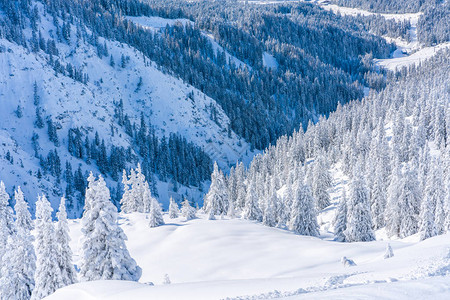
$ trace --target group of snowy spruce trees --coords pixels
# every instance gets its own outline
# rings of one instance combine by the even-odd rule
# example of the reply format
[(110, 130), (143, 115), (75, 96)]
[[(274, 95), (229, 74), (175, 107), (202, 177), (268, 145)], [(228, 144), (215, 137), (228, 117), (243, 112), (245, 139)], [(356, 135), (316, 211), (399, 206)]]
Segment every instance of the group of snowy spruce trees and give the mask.
[[(156, 227), (164, 224), (164, 222), (161, 205), (156, 198), (152, 197), (149, 185), (143, 173), (139, 164), (136, 169), (131, 169), (129, 176), (124, 169), (122, 181), (124, 189), (123, 195), (120, 203), (122, 212), (127, 213), (137, 212), (146, 213), (149, 220), (149, 227)], [(187, 221), (195, 218), (196, 210), (185, 197), (184, 202), (183, 200), (181, 211), (180, 210), (177, 203), (173, 198), (170, 198), (169, 212), (169, 218), (178, 218), (181, 214)]]
[[(450, 75), (448, 70), (450, 51), (436, 55), (434, 59), (422, 65), (419, 69), (411, 68), (401, 80), (390, 85), (380, 93), (373, 93), (362, 101), (355, 101), (340, 107), (326, 119), (322, 117), (317, 124), (309, 124), (307, 132), (300, 130), (289, 137), (281, 137), (275, 146), (271, 146), (262, 154), (255, 157), (247, 170), (241, 163), (232, 168), (227, 177), (215, 165), (210, 190), (205, 197), (204, 208), (210, 219), (223, 214), (233, 217), (238, 213), (245, 219), (260, 221), (265, 225), (286, 228), (303, 235), (318, 235), (317, 213), (326, 208), (338, 205), (334, 223), (336, 240), (350, 242), (375, 240), (375, 231), (384, 228), (388, 236), (402, 238), (419, 233), (421, 240), (450, 231), (450, 104), (448, 91), (445, 83)], [(336, 172), (343, 188), (340, 192), (333, 186), (331, 169)], [(339, 203), (330, 200), (331, 191), (342, 193)]]
[[(34, 223), (20, 187), (15, 192), (15, 215), (9, 205), (9, 197), (4, 184), (0, 181), (0, 298), (11, 300), (41, 299), (51, 294), (59, 288), (75, 283), (78, 277), (72, 262), (72, 252), (69, 245), (70, 240), (65, 201), (65, 197), (61, 198), (59, 210), (56, 214), (58, 220), (55, 224), (52, 219), (52, 208), (45, 195), (39, 196), (36, 205), (36, 216)], [(82, 226), (81, 255), (79, 276), (83, 281), (98, 280), (129, 280), (138, 281), (141, 275), (141, 269), (130, 255), (125, 244), (126, 236), (117, 223), (118, 214), (117, 209), (111, 201), (109, 191), (104, 180), (100, 175), (97, 180), (91, 173), (88, 179), (88, 187), (86, 191), (84, 212), (81, 220)]]
[[(125, 244), (127, 237), (118, 224), (118, 210), (111, 200), (110, 191), (101, 175), (96, 179), (91, 172), (87, 180), (88, 184), (85, 195), (85, 204), (82, 219), (81, 257), (78, 276), (72, 261), (72, 252), (69, 245), (70, 240), (66, 209), (65, 198), (62, 197), (56, 216), (58, 220), (55, 224), (52, 219), (52, 208), (45, 195), (39, 196), (36, 205), (36, 218), (34, 223), (20, 187), (15, 192), (15, 215), (9, 204), (9, 197), (3, 182), (0, 182), (0, 299), (16, 300), (41, 299), (51, 294), (58, 289), (76, 282), (79, 276), (82, 281), (101, 280), (139, 280), (142, 270), (130, 255)], [(123, 179), (124, 191), (121, 202), (123, 213), (138, 212), (146, 213), (151, 228), (164, 224), (161, 207), (159, 203), (151, 194), (149, 185), (139, 166), (131, 170), (129, 175), (124, 171)], [(169, 209), (169, 218), (177, 218), (180, 214), (187, 220), (195, 218), (196, 210), (185, 198), (180, 212), (177, 203), (171, 198)]]
[[(69, 244), (68, 224), (64, 198), (62, 198), (57, 215), (58, 220), (55, 225), (52, 221), (52, 209), (45, 195), (39, 196), (36, 205), (36, 219), (34, 223), (20, 187), (14, 192), (15, 204), (14, 208), (15, 214), (9, 204), (9, 196), (6, 191), (4, 183), (0, 181), (0, 299), (41, 299), (50, 294), (59, 288), (76, 282), (76, 274), (72, 260), (72, 254)], [(31, 234), (34, 229), (34, 236)]]

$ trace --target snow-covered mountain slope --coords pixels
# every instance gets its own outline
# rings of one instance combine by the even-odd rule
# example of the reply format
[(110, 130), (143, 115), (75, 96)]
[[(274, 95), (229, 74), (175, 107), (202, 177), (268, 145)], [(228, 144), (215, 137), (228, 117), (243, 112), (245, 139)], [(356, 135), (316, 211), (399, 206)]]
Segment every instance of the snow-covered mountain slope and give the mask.
[[(16, 44), (0, 39), (0, 128), (2, 143), (0, 151), (0, 177), (10, 189), (14, 186), (22, 186), (28, 200), (33, 203), (38, 193), (43, 192), (55, 195), (52, 191), (55, 180), (45, 175), (42, 181), (36, 176), (40, 161), (35, 157), (31, 141), (34, 132), (39, 136), (39, 153), (45, 157), (49, 151), (57, 148), (63, 166), (66, 161), (70, 161), (75, 168), (81, 163), (83, 170), (96, 170), (94, 165), (86, 165), (84, 161), (72, 158), (67, 149), (69, 128), (81, 127), (83, 133), (92, 139), (97, 131), (100, 138), (104, 139), (107, 147), (111, 145), (127, 148), (133, 140), (115, 120), (116, 103), (123, 100), (124, 114), (128, 115), (132, 123), (138, 124), (142, 112), (147, 123), (153, 125), (159, 138), (175, 132), (200, 147), (225, 170), (237, 160), (249, 161), (252, 155), (249, 145), (242, 139), (229, 129), (229, 119), (215, 101), (193, 87), (174, 77), (164, 73), (153, 63), (147, 59), (137, 50), (127, 45), (99, 38), (98, 43), (106, 46), (108, 55), (101, 58), (97, 55), (97, 49), (86, 41), (77, 38), (77, 29), (72, 25), (69, 44), (61, 42), (56, 44), (59, 54), (56, 58), (63, 66), (69, 64), (89, 77), (89, 81), (85, 84), (57, 73), (48, 63), (49, 56), (42, 51), (34, 53)], [(51, 118), (56, 125), (60, 146), (56, 147), (49, 140), (46, 126), (41, 129), (35, 127), (36, 109), (34, 103), (34, 86), (36, 82), (37, 94), (40, 99), (39, 104), (43, 118)], [(37, 27), (44, 39), (54, 36), (56, 29), (48, 14), (44, 14), (41, 3), (36, 3), (42, 18)], [(13, 163), (5, 159), (8, 150), (13, 158)], [(18, 118), (15, 112), (20, 105), (22, 117)], [(126, 59), (126, 66), (121, 66), (121, 57)], [(211, 116), (212, 107), (216, 115), (214, 121)], [(115, 63), (111, 65), (111, 56)], [(56, 197), (49, 197), (55, 202)], [(30, 36), (32, 31), (26, 31)]]
[[(247, 299), (247, 295), (260, 295), (249, 299), (270, 299), (278, 297), (305, 294), (309, 297), (318, 299), (328, 294), (351, 299), (362, 299), (358, 296), (362, 293), (369, 299), (378, 295), (385, 296), (391, 289), (397, 293), (404, 286), (412, 290), (418, 289), (423, 295), (424, 287), (440, 284), (441, 288), (431, 289), (428, 295), (441, 295), (450, 288), (439, 276), (447, 274), (450, 263), (448, 252), (449, 235), (438, 236), (419, 243), (416, 236), (390, 242), (395, 257), (383, 259), (387, 243), (386, 239), (365, 243), (340, 243), (329, 240), (330, 235), (323, 230), (319, 238), (296, 235), (286, 230), (266, 227), (250, 221), (238, 219), (207, 220), (207, 216), (200, 214), (200, 218), (185, 222), (182, 218), (170, 219), (165, 216), (166, 225), (149, 229), (145, 214), (121, 214), (120, 223), (128, 237), (127, 246), (131, 254), (144, 271), (140, 283), (118, 282), (89, 282), (63, 288), (47, 299), (123, 299), (127, 297), (135, 299), (219, 299), (243, 296), (238, 299)], [(78, 259), (78, 241), (81, 234), (79, 220), (73, 220), (70, 225), (75, 264)], [(354, 260), (356, 267), (345, 267), (340, 261), (343, 256)], [(172, 285), (162, 285), (165, 273), (169, 275)], [(147, 286), (144, 282), (153, 282), (156, 286)], [(405, 294), (402, 299), (414, 294)], [(378, 286), (384, 290), (378, 292)]]

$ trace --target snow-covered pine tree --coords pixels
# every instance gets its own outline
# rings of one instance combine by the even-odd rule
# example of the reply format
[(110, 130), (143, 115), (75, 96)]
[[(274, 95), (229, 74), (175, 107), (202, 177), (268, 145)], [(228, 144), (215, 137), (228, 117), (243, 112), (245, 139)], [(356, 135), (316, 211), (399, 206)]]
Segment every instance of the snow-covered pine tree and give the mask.
[(425, 187), (420, 212), (420, 224), (419, 229), (421, 241), (439, 234), (437, 229), (444, 224), (436, 225), (436, 206), (440, 198), (444, 196), (442, 192), (442, 171), (439, 171), (438, 161), (434, 159), (430, 170), (427, 175)]
[(174, 218), (178, 218), (179, 213), (179, 209), (178, 204), (174, 201), (173, 197), (170, 197), (169, 212), (169, 218), (174, 219)]
[(277, 222), (276, 221), (276, 205), (278, 201), (278, 199), (277, 195), (275, 191), (271, 192), (273, 193), (269, 193), (266, 199), (266, 203), (263, 216), (263, 224), (267, 226), (272, 227), (276, 226)]
[(373, 227), (370, 209), (370, 202), (368, 189), (360, 170), (361, 170), (359, 166), (354, 169), (354, 174), (350, 186), (350, 197), (348, 203), (347, 229), (345, 230), (346, 241), (351, 242), (366, 242), (375, 240), (375, 236), (372, 229)]
[(125, 280), (136, 281), (140, 278), (142, 271), (135, 261), (130, 255), (125, 244), (126, 236), (118, 224), (117, 219), (118, 216), (117, 209), (110, 200), (110, 193), (101, 175), (96, 182), (92, 172), (88, 179), (88, 187), (86, 193), (85, 208), (82, 219), (82, 231), (83, 235), (82, 240), (80, 272), (83, 279), (88, 281), (93, 280)]
[(56, 234), (51, 215), (53, 210), (44, 194), (38, 197), (38, 201), (36, 203), (36, 255), (37, 259), (36, 263), (35, 282), (35, 287), (32, 293), (31, 300), (39, 300), (53, 293), (58, 289), (65, 285), (61, 274), (61, 270), (59, 264), (61, 253), (58, 252), (58, 245), (56, 241)]
[(407, 163), (404, 168), (403, 174), (402, 178), (400, 182), (400, 193), (399, 197), (397, 201), (398, 205), (398, 209), (401, 217), (400, 222), (400, 226), (398, 236), (402, 238), (417, 233), (418, 229), (419, 213), (420, 206), (421, 200), (421, 194), (419, 188), (419, 183), (417, 178), (417, 174), (415, 167), (412, 163)]
[(14, 300), (29, 300), (33, 291), (35, 282), (34, 279), (36, 259), (33, 246), (31, 242), (32, 238), (30, 232), (23, 232), (22, 230), (18, 230), (18, 232), (14, 233), (8, 237), (6, 252), (2, 259), (0, 271), (0, 293), (1, 299)]
[(26, 231), (31, 231), (33, 228), (33, 224), (27, 202), (25, 200), (22, 192), (20, 186), (19, 186), (17, 190), (15, 192), (15, 202), (16, 202), (14, 207), (16, 214), (16, 220), (15, 224), (17, 228), (20, 228)]
[(123, 170), (122, 181), (124, 192), (122, 198), (120, 202), (121, 206), (121, 210), (125, 213), (129, 213), (133, 211), (134, 207), (134, 198), (132, 198), (132, 196), (130, 188), (130, 181), (125, 170)]
[(214, 170), (211, 176), (211, 183), (209, 191), (205, 196), (204, 201), (204, 209), (206, 213), (216, 215), (222, 214), (227, 212), (228, 206), (228, 202), (227, 187), (223, 173), (219, 170), (216, 161), (214, 165)]
[(381, 164), (378, 163), (375, 168), (375, 172), (373, 185), (371, 189), (371, 193), (370, 197), (371, 201), (371, 211), (373, 218), (374, 229), (379, 229), (385, 226), (385, 217), (386, 201), (387, 203), (386, 196), (387, 190), (385, 186), (385, 178), (383, 178), (384, 168)]
[(294, 195), (291, 210), (290, 216), (289, 229), (293, 231), (298, 234), (304, 235), (315, 236), (319, 236), (319, 227), (317, 221), (317, 214), (315, 205), (315, 201), (312, 194), (311, 190), (308, 185), (304, 184), (301, 180), (297, 180), (294, 184)]
[(8, 238), (14, 231), (13, 214), (12, 209), (9, 205), (9, 196), (5, 188), (3, 181), (0, 181), (0, 262), (1, 264), (2, 257), (6, 250)]
[(76, 282), (76, 272), (73, 265), (72, 260), (72, 251), (69, 245), (70, 239), (65, 202), (65, 197), (62, 197), (60, 202), (59, 209), (56, 215), (58, 220), (56, 224), (56, 234), (57, 250), (59, 254), (58, 258), (58, 262), (64, 286), (72, 284)]
[(0, 294), (2, 299), (26, 300), (30, 299), (33, 290), (35, 285), (36, 256), (33, 244), (34, 238), (31, 233), (32, 226), (30, 213), (27, 204), (19, 187), (15, 194), (16, 203), (15, 208), (16, 213), (13, 233), (8, 238), (6, 250), (1, 262), (0, 277)]
[(345, 232), (347, 224), (347, 199), (345, 191), (343, 188), (341, 198), (337, 208), (337, 212), (335, 216), (335, 218), (333, 222), (334, 228), (334, 232), (335, 238), (337, 241), (344, 242), (346, 241)]
[(163, 225), (164, 223), (161, 206), (157, 200), (155, 198), (151, 197), (150, 205), (149, 220), (149, 227), (154, 228), (152, 227), (157, 227)]
[(242, 218), (250, 220), (261, 221), (262, 219), (262, 214), (258, 201), (256, 187), (256, 182), (255, 178), (251, 178), (247, 190), (245, 205)]
[(330, 205), (330, 196), (328, 190), (332, 184), (332, 177), (329, 170), (329, 165), (323, 153), (320, 153), (315, 159), (313, 170), (313, 195), (317, 203), (317, 208), (321, 210)]
[(436, 201), (435, 216), (435, 230), (438, 235), (445, 233), (445, 228), (444, 228), (447, 211), (446, 210), (446, 202), (445, 204), (446, 192), (445, 187), (443, 179), (444, 179), (444, 174), (442, 168), (442, 162), (439, 158), (433, 165), (433, 169), (434, 185), (435, 189), (434, 192)]
[(397, 160), (395, 161), (387, 194), (387, 203), (385, 212), (385, 216), (386, 232), (389, 237), (398, 236), (400, 231), (401, 218), (400, 211), (398, 204), (398, 200), (400, 196), (400, 187), (402, 175), (400, 163)]
[(182, 216), (186, 219), (186, 221), (196, 218), (196, 212), (195, 208), (191, 206), (187, 198), (186, 197), (182, 203), (182, 207), (181, 212)]
[(154, 198), (152, 197), (150, 188), (148, 182), (144, 182), (143, 189), (143, 212), (148, 213), (151, 211), (151, 205)]

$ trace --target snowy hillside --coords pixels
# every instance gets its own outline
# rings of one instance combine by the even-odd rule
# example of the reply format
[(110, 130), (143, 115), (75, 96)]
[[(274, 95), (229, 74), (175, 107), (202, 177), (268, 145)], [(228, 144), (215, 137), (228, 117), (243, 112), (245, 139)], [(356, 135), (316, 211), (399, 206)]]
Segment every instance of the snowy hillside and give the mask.
[[(117, 122), (115, 118), (115, 110), (119, 101), (123, 101), (123, 113), (128, 115), (132, 123), (139, 123), (141, 112), (147, 122), (152, 125), (160, 138), (175, 132), (201, 148), (225, 170), (233, 163), (238, 160), (248, 161), (252, 155), (248, 144), (229, 129), (229, 119), (215, 101), (191, 86), (159, 70), (156, 65), (147, 59), (138, 51), (127, 45), (99, 38), (98, 43), (105, 46), (109, 55), (102, 58), (97, 55), (97, 48), (77, 37), (77, 29), (71, 26), (70, 43), (56, 43), (59, 54), (58, 60), (63, 66), (69, 64), (90, 78), (88, 82), (83, 83), (57, 73), (48, 63), (49, 56), (43, 52), (33, 53), (22, 47), (4, 39), (0, 39), (0, 96), (2, 108), (0, 112), (0, 134), (3, 146), (0, 151), (0, 177), (8, 187), (22, 186), (28, 200), (33, 203), (38, 193), (43, 192), (49, 193), (53, 202), (60, 191), (53, 188), (54, 178), (45, 176), (43, 180), (38, 179), (36, 173), (40, 166), (31, 142), (34, 133), (38, 135), (38, 152), (45, 157), (50, 150), (57, 149), (63, 167), (68, 160), (76, 169), (80, 163), (83, 170), (96, 170), (95, 165), (88, 165), (83, 161), (72, 157), (67, 150), (68, 132), (71, 128), (81, 128), (82, 133), (92, 139), (97, 131), (100, 138), (105, 140), (106, 146), (129, 147), (133, 140)], [(60, 146), (56, 147), (48, 138), (47, 128), (36, 128), (36, 107), (33, 103), (35, 97), (34, 87), (36, 83), (40, 113), (44, 119), (50, 118), (55, 124)], [(38, 27), (43, 39), (53, 36), (56, 29), (49, 16), (45, 15), (41, 4), (37, 3), (41, 17)], [(13, 158), (11, 163), (6, 158), (8, 150)], [(21, 110), (20, 119), (15, 112), (19, 106)], [(212, 106), (216, 115), (213, 121), (211, 117)], [(169, 198), (162, 197), (161, 201), (167, 202)], [(166, 196), (169, 191), (159, 191)], [(126, 61), (123, 66), (121, 60), (125, 57)]]
[[(237, 219), (207, 220), (205, 215), (187, 222), (182, 218), (170, 219), (165, 216), (166, 225), (155, 228), (148, 228), (145, 214), (121, 215), (120, 223), (128, 237), (127, 248), (144, 271), (140, 283), (120, 282), (91, 282), (76, 284), (62, 289), (46, 299), (122, 299), (126, 298), (141, 299), (220, 299), (238, 297), (242, 299), (263, 299), (284, 298), (290, 295), (295, 299), (300, 295), (313, 299), (319, 299), (327, 296), (342, 297), (349, 299), (373, 299), (383, 296), (393, 299), (408, 299), (425, 293), (434, 299), (441, 299), (450, 289), (447, 277), (439, 277), (447, 274), (450, 263), (448, 249), (449, 235), (438, 236), (418, 244), (416, 236), (396, 241), (381, 240), (368, 243), (342, 243), (331, 241), (329, 233), (322, 231), (319, 238), (295, 235), (288, 231), (263, 226), (250, 221)], [(70, 223), (73, 250), (76, 264), (80, 232), (80, 222), (76, 220)], [(394, 257), (387, 259), (383, 258), (388, 241), (393, 249)], [(357, 266), (345, 267), (340, 261), (343, 256), (353, 260)], [(169, 274), (171, 285), (163, 285), (164, 274)], [(398, 292), (406, 286), (409, 292), (405, 294)], [(146, 286), (145, 282), (153, 282), (156, 286)]]

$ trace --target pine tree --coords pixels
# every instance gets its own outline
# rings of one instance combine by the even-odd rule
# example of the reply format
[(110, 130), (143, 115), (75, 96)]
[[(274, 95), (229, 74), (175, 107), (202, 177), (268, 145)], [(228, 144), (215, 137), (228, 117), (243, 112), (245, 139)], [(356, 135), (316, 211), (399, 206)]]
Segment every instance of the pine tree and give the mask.
[(17, 233), (15, 233), (8, 237), (6, 252), (2, 259), (0, 271), (0, 291), (1, 299), (10, 300), (29, 300), (33, 291), (35, 282), (34, 280), (35, 266), (36, 259), (32, 242), (32, 237), (30, 232), (25, 232), (20, 229)]
[(211, 184), (209, 192), (205, 195), (204, 204), (204, 208), (205, 212), (210, 214), (217, 215), (227, 212), (228, 206), (228, 199), (226, 182), (222, 172), (218, 168), (217, 162), (214, 165), (214, 170), (211, 176)]
[(347, 228), (345, 232), (346, 240), (349, 242), (366, 242), (375, 240), (375, 236), (373, 230), (372, 219), (370, 211), (370, 201), (367, 187), (363, 177), (361, 175), (360, 167), (356, 167), (355, 172), (350, 187), (350, 197), (348, 203), (348, 217)]
[(12, 208), (9, 205), (9, 196), (6, 191), (3, 181), (0, 181), (0, 263), (4, 252), (5, 254), (8, 238), (14, 232), (14, 228)]
[(82, 230), (83, 236), (82, 240), (80, 274), (84, 280), (127, 280), (136, 281), (140, 278), (142, 271), (135, 261), (130, 255), (125, 244), (126, 236), (117, 223), (117, 210), (110, 200), (110, 193), (101, 175), (96, 182), (92, 172), (88, 179), (88, 187), (86, 191), (85, 208), (82, 219)]
[(402, 178), (400, 182), (400, 193), (399, 197), (397, 201), (399, 208), (401, 218), (400, 220), (399, 237), (403, 238), (411, 235), (417, 233), (418, 229), (419, 215), (419, 211), (421, 200), (421, 198), (417, 173), (413, 165), (407, 164), (404, 169)]
[(308, 185), (303, 184), (301, 180), (297, 180), (294, 187), (294, 196), (291, 210), (289, 228), (297, 234), (313, 236), (319, 236), (319, 227), (317, 221), (317, 214), (316, 210), (315, 203), (312, 193)]
[(31, 234), (31, 216), (28, 210), (27, 203), (23, 200), (23, 195), (19, 187), (15, 194), (16, 204), (15, 206), (16, 216), (14, 224), (15, 231), (8, 237), (7, 246), (5, 254), (2, 258), (0, 274), (0, 294), (3, 299), (26, 300), (30, 299), (35, 283), (34, 279), (36, 267), (36, 258), (33, 243), (34, 238)]
[(435, 158), (432, 163), (431, 169), (427, 176), (426, 181), (423, 198), (420, 210), (420, 224), (419, 229), (421, 241), (439, 234), (438, 230), (443, 224), (436, 225), (436, 206), (443, 196), (444, 196), (442, 191), (443, 187), (442, 180), (442, 172), (439, 167), (438, 163)]
[(269, 193), (266, 199), (266, 203), (263, 218), (263, 224), (267, 226), (272, 227), (276, 226), (276, 203), (279, 201), (275, 192), (271, 192), (273, 193)]
[(181, 214), (186, 220), (187, 221), (196, 218), (195, 212), (196, 213), (195, 209), (191, 206), (187, 198), (185, 198), (182, 204)]
[(325, 158), (324, 154), (320, 153), (316, 158), (313, 168), (313, 181), (312, 185), (313, 189), (313, 195), (317, 202), (317, 208), (321, 210), (325, 208), (330, 205), (330, 196), (327, 190), (331, 187), (332, 181), (332, 177), (330, 173), (328, 163)]
[(256, 183), (254, 179), (252, 181), (251, 179), (247, 190), (247, 194), (245, 202), (245, 205), (243, 213), (243, 218), (246, 219), (250, 220), (261, 221), (262, 219), (262, 214), (261, 210), (259, 207), (259, 205), (257, 196)]
[(169, 218), (174, 219), (174, 218), (178, 218), (179, 212), (178, 204), (174, 201), (173, 197), (170, 197), (169, 212)]
[(151, 197), (150, 211), (149, 214), (149, 227), (154, 228), (152, 227), (157, 227), (164, 224), (164, 222), (162, 214), (161, 207), (159, 203), (156, 199)]
[(370, 197), (371, 201), (371, 212), (373, 217), (374, 229), (379, 229), (385, 226), (385, 217), (386, 201), (387, 203), (386, 196), (387, 192), (385, 186), (385, 180), (383, 177), (383, 167), (380, 163), (375, 168), (375, 176), (372, 188)]
[(64, 286), (72, 284), (76, 282), (76, 272), (73, 265), (72, 260), (72, 252), (69, 245), (70, 240), (69, 229), (66, 210), (65, 199), (66, 198), (62, 197), (60, 203), (59, 210), (56, 215), (57, 215), (58, 221), (56, 225), (56, 236), (57, 250), (59, 254), (58, 258), (59, 258), (58, 262)]
[(131, 191), (129, 185), (129, 180), (127, 174), (125, 170), (123, 170), (122, 181), (124, 190), (122, 198), (120, 201), (121, 206), (121, 210), (125, 213), (129, 213), (133, 211), (134, 207), (134, 198), (132, 198)]
[(35, 278), (35, 286), (31, 298), (36, 300), (41, 299), (55, 292), (59, 288), (64, 286), (61, 270), (59, 265), (60, 255), (58, 251), (58, 245), (56, 241), (56, 234), (51, 215), (52, 211), (50, 204), (44, 195), (39, 197), (36, 203), (36, 254), (37, 260)]
[(33, 223), (31, 217), (31, 215), (29, 211), (27, 202), (25, 202), (24, 198), (23, 193), (21, 190), (20, 185), (17, 190), (15, 192), (15, 201), (16, 203), (14, 207), (16, 214), (16, 221), (15, 223), (16, 227), (21, 228), (25, 231), (31, 231), (33, 228)]
[(337, 212), (335, 218), (333, 222), (334, 228), (334, 232), (335, 238), (337, 241), (344, 242), (346, 241), (345, 235), (345, 231), (347, 227), (347, 199), (345, 191), (345, 189), (343, 189), (341, 199), (339, 203), (337, 208)]

